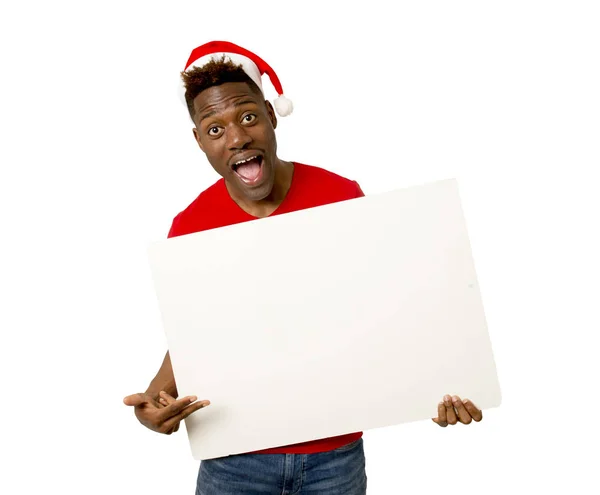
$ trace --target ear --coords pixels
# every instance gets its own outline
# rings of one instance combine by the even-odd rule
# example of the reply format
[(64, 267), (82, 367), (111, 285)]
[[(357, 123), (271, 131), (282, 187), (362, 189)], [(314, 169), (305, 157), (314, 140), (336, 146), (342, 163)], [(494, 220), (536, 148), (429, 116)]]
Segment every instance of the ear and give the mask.
[(265, 99), (265, 103), (269, 117), (271, 121), (273, 128), (276, 129), (277, 125), (277, 117), (275, 112), (270, 102), (266, 100)]
[(197, 143), (202, 151), (204, 152), (204, 150), (203, 146), (201, 142), (199, 133), (196, 127), (195, 128), (194, 126), (193, 131), (194, 138)]

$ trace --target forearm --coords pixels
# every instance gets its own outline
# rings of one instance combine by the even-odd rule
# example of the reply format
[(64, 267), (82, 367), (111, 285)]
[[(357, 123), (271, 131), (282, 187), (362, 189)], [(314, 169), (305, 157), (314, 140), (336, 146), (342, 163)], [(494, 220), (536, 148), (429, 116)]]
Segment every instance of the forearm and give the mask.
[(151, 395), (154, 399), (158, 398), (159, 392), (164, 391), (176, 399), (178, 394), (171, 363), (169, 351), (168, 350), (162, 364), (159, 370), (146, 391), (146, 394)]

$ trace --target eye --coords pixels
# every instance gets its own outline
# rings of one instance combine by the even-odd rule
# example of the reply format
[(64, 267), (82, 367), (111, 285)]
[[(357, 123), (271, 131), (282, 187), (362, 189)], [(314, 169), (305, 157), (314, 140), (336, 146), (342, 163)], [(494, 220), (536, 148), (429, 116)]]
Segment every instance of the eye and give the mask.
[(208, 134), (213, 137), (216, 137), (220, 135), (222, 131), (222, 129), (216, 126), (214, 126), (208, 129)]
[(257, 118), (255, 114), (248, 114), (244, 116), (242, 120), (245, 123), (251, 123), (257, 119), (255, 118)]

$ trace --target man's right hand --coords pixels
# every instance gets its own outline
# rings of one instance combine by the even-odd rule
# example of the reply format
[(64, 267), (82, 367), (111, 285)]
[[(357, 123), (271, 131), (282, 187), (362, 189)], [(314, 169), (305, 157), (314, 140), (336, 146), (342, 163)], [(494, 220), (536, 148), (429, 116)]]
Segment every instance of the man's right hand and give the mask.
[(178, 400), (175, 399), (164, 392), (161, 392), (158, 401), (148, 394), (144, 393), (138, 393), (125, 397), (123, 401), (125, 405), (134, 407), (136, 417), (143, 425), (152, 430), (161, 433), (169, 435), (178, 430), (180, 421), (184, 419), (194, 412), (210, 404), (208, 400), (196, 402), (197, 398), (193, 396), (188, 396)]

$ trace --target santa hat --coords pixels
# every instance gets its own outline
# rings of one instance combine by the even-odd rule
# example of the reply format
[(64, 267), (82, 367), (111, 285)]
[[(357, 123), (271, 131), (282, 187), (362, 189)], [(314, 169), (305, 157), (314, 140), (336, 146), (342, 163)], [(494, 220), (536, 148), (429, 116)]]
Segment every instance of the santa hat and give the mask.
[[(229, 42), (223, 41), (211, 41), (194, 49), (191, 54), (184, 68), (184, 72), (196, 67), (202, 67), (211, 60), (215, 59), (217, 60), (224, 56), (236, 64), (240, 64), (245, 72), (256, 84), (263, 93), (261, 77), (264, 73), (268, 74), (272, 84), (278, 95), (274, 102), (275, 109), (279, 115), (283, 117), (292, 113), (293, 109), (292, 102), (283, 95), (283, 90), (280, 82), (274, 70), (262, 59), (255, 54), (241, 47)], [(180, 86), (180, 97), (185, 104), (185, 89), (182, 83)]]

